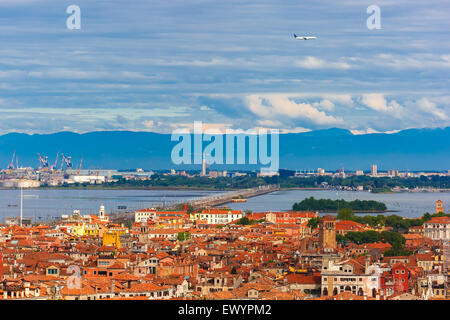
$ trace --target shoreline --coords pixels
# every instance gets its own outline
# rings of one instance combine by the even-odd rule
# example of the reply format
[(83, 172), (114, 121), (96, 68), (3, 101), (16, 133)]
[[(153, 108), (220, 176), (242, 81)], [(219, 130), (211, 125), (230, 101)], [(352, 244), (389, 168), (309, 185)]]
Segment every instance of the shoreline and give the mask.
[[(353, 211), (354, 214), (383, 214), (390, 213), (401, 212), (398, 210), (389, 210), (377, 211), (373, 210), (363, 211), (358, 210), (360, 211)], [(311, 211), (316, 211), (320, 213), (327, 213), (334, 214), (338, 214), (338, 211), (326, 210), (308, 210)]]
[[(66, 187), (56, 186), (43, 186), (31, 188), (22, 188), (25, 190), (162, 190), (175, 191), (182, 190), (205, 191), (228, 192), (245, 189), (247, 188), (233, 188), (219, 189), (208, 187), (171, 186), (166, 187), (162, 186), (147, 187), (133, 186), (114, 186), (93, 185), (89, 186), (70, 186)], [(421, 194), (426, 193), (450, 193), (450, 189), (444, 189), (424, 190), (416, 191), (418, 190), (402, 191), (378, 192), (370, 192), (366, 190), (361, 191), (353, 190), (326, 189), (317, 187), (293, 187), (289, 188), (283, 187), (277, 191), (291, 191), (295, 190), (306, 191), (326, 191), (349, 192), (357, 192), (379, 194), (394, 194), (417, 193)], [(0, 187), (0, 190), (20, 190), (20, 188), (16, 188)]]

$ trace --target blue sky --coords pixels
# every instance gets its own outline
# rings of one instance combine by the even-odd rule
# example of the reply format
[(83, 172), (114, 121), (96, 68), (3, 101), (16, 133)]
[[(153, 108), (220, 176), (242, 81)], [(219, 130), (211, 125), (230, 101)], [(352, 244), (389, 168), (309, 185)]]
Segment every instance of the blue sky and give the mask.
[[(259, 127), (280, 129), (284, 132), (297, 132), (334, 127), (345, 128), (355, 133), (392, 132), (408, 128), (441, 127), (449, 126), (450, 106), (450, 25), (448, 1), (389, 0), (385, 1), (344, 0), (340, 1), (306, 1), (238, 0), (216, 1), (196, 0), (138, 1), (99, 0), (93, 1), (0, 0), (0, 132), (48, 133), (62, 131), (130, 130), (168, 133), (177, 128), (192, 127), (194, 121), (202, 121), (209, 127), (243, 129)], [(81, 8), (81, 30), (67, 30), (66, 25), (66, 8), (73, 3)], [(373, 3), (381, 8), (381, 30), (368, 30), (366, 8)], [(296, 41), (290, 35), (294, 33), (318, 36), (314, 41)]]

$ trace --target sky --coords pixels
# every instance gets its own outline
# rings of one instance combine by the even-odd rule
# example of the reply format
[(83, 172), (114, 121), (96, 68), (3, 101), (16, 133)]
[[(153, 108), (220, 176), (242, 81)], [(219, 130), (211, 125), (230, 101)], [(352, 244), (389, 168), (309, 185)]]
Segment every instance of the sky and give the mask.
[[(206, 127), (225, 129), (275, 128), (285, 132), (300, 132), (330, 128), (345, 128), (356, 134), (397, 131), (410, 128), (430, 128), (450, 126), (450, 21), (448, 17), (450, 2), (437, 0), (426, 1), (406, 0), (364, 1), (360, 0), (322, 1), (228, 0), (224, 1), (188, 0), (143, 1), (103, 0), (0, 0), (0, 134), (17, 132), (46, 134), (61, 131), (86, 132), (104, 130), (125, 130), (169, 133), (176, 129), (193, 127), (193, 121), (202, 121)], [(66, 26), (69, 5), (78, 5), (81, 10), (81, 30), (69, 30)], [(380, 7), (381, 29), (368, 30), (366, 22), (370, 15), (366, 10), (372, 4)], [(292, 34), (316, 36), (317, 40), (301, 41), (293, 39)]]

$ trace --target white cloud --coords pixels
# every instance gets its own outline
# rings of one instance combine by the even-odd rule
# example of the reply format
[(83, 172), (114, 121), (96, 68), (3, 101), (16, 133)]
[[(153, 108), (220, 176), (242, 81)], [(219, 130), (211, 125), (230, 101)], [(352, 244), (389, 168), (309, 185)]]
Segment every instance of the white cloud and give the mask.
[(268, 95), (250, 95), (245, 98), (246, 104), (249, 110), (256, 115), (262, 118), (271, 119), (276, 116), (308, 120), (314, 124), (325, 125), (330, 125), (342, 123), (342, 119), (331, 116), (322, 111), (318, 110), (308, 103), (298, 103), (292, 100), (289, 95), (277, 94), (270, 94)]
[(383, 53), (370, 56), (360, 57), (348, 57), (347, 59), (355, 62), (355, 66), (362, 68), (367, 66), (371, 68), (375, 66), (381, 66), (386, 68), (390, 68), (401, 71), (404, 70), (433, 70), (445, 68), (450, 68), (450, 54), (434, 54), (430, 53), (424, 54), (411, 53), (405, 54), (387, 54)]
[(400, 130), (379, 131), (378, 131), (371, 128), (366, 128), (368, 129), (356, 130), (350, 130), (353, 135), (358, 135), (369, 134), (378, 133), (391, 134), (399, 132)]
[[(205, 132), (220, 132), (225, 133), (226, 130), (232, 127), (232, 124), (228, 123), (206, 123), (202, 122), (202, 131)], [(192, 123), (173, 123), (168, 125), (174, 130), (181, 130), (184, 132), (190, 132), (192, 133), (194, 129), (194, 122), (190, 122)]]
[(312, 129), (308, 129), (303, 127), (294, 127), (296, 128), (286, 129), (281, 129), (281, 133), (297, 133), (310, 132), (311, 130)]
[(174, 60), (156, 59), (146, 60), (151, 64), (162, 66), (176, 66), (199, 67), (217, 67), (222, 66), (220, 67), (226, 66), (230, 67), (237, 66), (254, 66), (258, 63), (246, 59), (238, 58), (234, 59), (222, 58), (213, 58), (208, 60), (192, 60), (182, 59)]
[(352, 66), (347, 63), (342, 61), (334, 62), (327, 61), (316, 57), (310, 56), (309, 56), (304, 59), (300, 61), (295, 62), (295, 65), (302, 68), (311, 69), (337, 69), (346, 70), (352, 68), (350, 67)]
[(433, 115), (442, 120), (447, 120), (448, 118), (447, 114), (442, 110), (438, 108), (437, 108), (436, 104), (432, 102), (426, 98), (422, 98), (416, 102), (418, 108), (427, 113), (429, 113)]
[(322, 98), (332, 101), (335, 105), (336, 103), (338, 104), (348, 106), (354, 106), (354, 102), (352, 96), (349, 94), (326, 94), (321, 96), (324, 97)]
[(328, 111), (330, 111), (334, 110), (335, 106), (334, 103), (327, 99), (325, 99), (318, 102), (313, 103), (314, 108), (315, 107), (318, 107), (324, 109)]
[(371, 93), (369, 94), (364, 94), (362, 97), (361, 102), (365, 105), (374, 110), (380, 112), (385, 113), (397, 118), (401, 117), (404, 113), (404, 108), (399, 104), (395, 100), (387, 101), (383, 94), (377, 93)]
[(143, 121), (142, 124), (147, 128), (153, 128), (155, 124), (156, 123), (152, 120), (146, 120), (148, 121)]
[(26, 73), (20, 70), (9, 70), (5, 71), (0, 71), (0, 78), (6, 78), (17, 77), (24, 76)]
[(283, 126), (282, 122), (275, 120), (263, 119), (265, 120), (257, 120), (256, 122), (258, 125), (270, 127), (274, 128), (275, 127), (279, 127)]

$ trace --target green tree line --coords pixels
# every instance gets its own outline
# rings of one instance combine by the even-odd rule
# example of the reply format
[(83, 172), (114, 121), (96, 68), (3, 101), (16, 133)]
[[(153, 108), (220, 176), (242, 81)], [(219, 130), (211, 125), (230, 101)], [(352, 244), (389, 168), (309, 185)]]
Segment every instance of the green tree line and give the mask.
[(350, 242), (358, 244), (375, 243), (379, 242), (388, 243), (392, 246), (389, 250), (385, 251), (384, 256), (407, 256), (413, 253), (405, 249), (404, 245), (406, 241), (404, 237), (400, 233), (391, 231), (385, 231), (381, 232), (373, 231), (365, 231), (363, 232), (349, 232), (344, 235), (338, 234), (336, 236), (336, 241), (344, 245)]
[(355, 211), (385, 211), (388, 209), (384, 203), (372, 200), (358, 200), (348, 201), (341, 199), (336, 200), (328, 199), (315, 199), (314, 197), (310, 197), (305, 199), (298, 203), (295, 203), (292, 208), (296, 211), (310, 210), (311, 211), (337, 211), (341, 209), (351, 209)]
[[(359, 186), (375, 191), (388, 191), (395, 187), (410, 188), (422, 187), (445, 188), (450, 188), (450, 176), (430, 176), (410, 177), (406, 178), (400, 177), (381, 177), (359, 176), (352, 176), (344, 178), (328, 176), (296, 177), (281, 177), (277, 176), (269, 177), (257, 177), (253, 172), (245, 176), (233, 177), (220, 177), (213, 179), (206, 177), (197, 176), (192, 178), (184, 176), (172, 175), (164, 175), (161, 173), (156, 173), (148, 180), (128, 180), (118, 176), (113, 177), (116, 181), (103, 184), (104, 187), (115, 187), (130, 188), (141, 187), (146, 188), (158, 187), (162, 188), (164, 187), (171, 188), (175, 187), (186, 188), (204, 188), (222, 190), (231, 189), (248, 188), (271, 184), (278, 184), (283, 188), (315, 188), (320, 187), (323, 182), (331, 186), (342, 186), (355, 188)], [(60, 187), (88, 187), (91, 185), (78, 183), (76, 184), (67, 184)], [(47, 187), (44, 183), (42, 187)]]
[(450, 216), (450, 214), (439, 213), (435, 214), (426, 213), (420, 218), (410, 219), (406, 218), (396, 215), (369, 215), (361, 216), (355, 215), (351, 209), (341, 209), (335, 219), (342, 220), (348, 220), (357, 222), (363, 224), (367, 224), (372, 227), (379, 227), (383, 226), (392, 227), (392, 230), (396, 232), (400, 231), (405, 232), (409, 231), (409, 228), (416, 226), (421, 226), (427, 221), (434, 217), (445, 216)]

